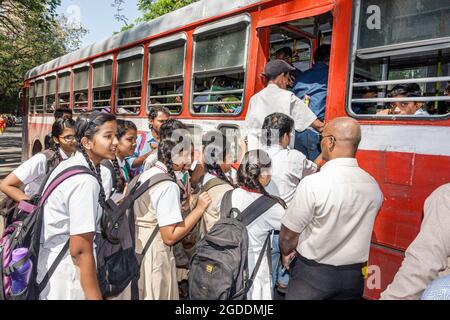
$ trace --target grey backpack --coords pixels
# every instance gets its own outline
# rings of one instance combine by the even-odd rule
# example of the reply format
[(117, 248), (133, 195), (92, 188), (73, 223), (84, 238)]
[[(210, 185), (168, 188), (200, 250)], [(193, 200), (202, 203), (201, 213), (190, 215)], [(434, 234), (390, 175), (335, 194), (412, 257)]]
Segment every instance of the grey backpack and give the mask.
[(189, 296), (191, 300), (244, 300), (255, 278), (265, 253), (266, 252), (270, 268), (271, 262), (270, 232), (267, 237), (251, 276), (249, 277), (247, 256), (248, 252), (248, 235), (246, 227), (278, 202), (273, 199), (263, 195), (253, 202), (242, 212), (232, 207), (231, 202), (232, 190), (225, 193), (221, 203), (220, 218), (204, 238), (197, 243), (190, 261), (189, 281)]

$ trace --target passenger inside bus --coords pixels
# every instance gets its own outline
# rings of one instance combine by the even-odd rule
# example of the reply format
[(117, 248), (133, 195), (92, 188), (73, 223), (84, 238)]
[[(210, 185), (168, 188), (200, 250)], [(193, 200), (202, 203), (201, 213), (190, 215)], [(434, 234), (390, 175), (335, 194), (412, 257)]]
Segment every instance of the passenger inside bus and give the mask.
[[(383, 115), (387, 114), (398, 115), (430, 116), (429, 114), (425, 109), (424, 103), (415, 101), (400, 101), (398, 102), (393, 102), (390, 104), (390, 108), (386, 109), (379, 110), (376, 114)], [(408, 83), (404, 84), (398, 84), (389, 92), (388, 97), (391, 98), (402, 98), (409, 97), (413, 98), (422, 96), (422, 92), (420, 86), (415, 83)]]

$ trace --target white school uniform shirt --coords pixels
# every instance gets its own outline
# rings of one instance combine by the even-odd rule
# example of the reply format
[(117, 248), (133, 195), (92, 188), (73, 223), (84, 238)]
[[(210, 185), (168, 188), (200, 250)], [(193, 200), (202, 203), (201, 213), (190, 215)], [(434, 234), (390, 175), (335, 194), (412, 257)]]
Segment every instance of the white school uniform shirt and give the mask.
[(353, 158), (339, 158), (327, 162), (318, 173), (305, 177), (300, 183), (291, 204), (282, 220), (282, 224), (291, 230), (300, 234), (296, 250), (306, 258), (324, 264), (339, 266), (367, 262), (374, 221), (383, 201), (383, 195), (375, 179), (358, 166), (357, 160)]
[(307, 159), (304, 154), (295, 149), (283, 148), (279, 145), (273, 145), (265, 149), (271, 159), (272, 178), (269, 184), (265, 189), (270, 194), (279, 197), (285, 201), (288, 208), (294, 196), (297, 186), (303, 178), (317, 171), (317, 165), (313, 162)]
[[(12, 172), (25, 186), (26, 184), (24, 191), (26, 195), (31, 197), (39, 192), (41, 186), (44, 181), (47, 174), (46, 172), (47, 168), (47, 159), (45, 155), (41, 153), (38, 153), (26, 161)], [(68, 157), (60, 147), (58, 150), (63, 160), (67, 159)]]
[[(281, 218), (285, 211), (281, 205), (276, 204), (251, 223), (247, 228), (249, 239), (248, 258), (249, 278), (252, 273), (267, 236), (274, 230), (279, 230), (281, 226)], [(247, 294), (247, 298), (251, 300), (271, 300), (273, 290), (270, 271), (266, 254), (265, 254), (255, 279), (254, 283)], [(252, 203), (257, 199), (262, 196), (260, 193), (250, 192), (240, 188), (234, 190), (232, 194), (232, 207), (238, 209), (242, 212)]]
[[(175, 182), (169, 181), (169, 182), (158, 184), (154, 189), (151, 195), (152, 204), (155, 209), (159, 227), (175, 224), (183, 221), (181, 212), (180, 193), (180, 188)], [(161, 173), (167, 173), (167, 167), (162, 162), (158, 161), (150, 168), (142, 173), (138, 181), (144, 182), (146, 181), (155, 175)]]
[(283, 113), (293, 118), (294, 122), (294, 129), (300, 132), (308, 128), (318, 117), (313, 113), (309, 107), (305, 105), (303, 101), (296, 96), (293, 92), (279, 88), (277, 85), (270, 83), (265, 88), (256, 94), (250, 99), (248, 111), (245, 122), (245, 128), (247, 129), (248, 145), (248, 151), (263, 147), (260, 140), (262, 127), (265, 117), (275, 112)]
[[(44, 204), (44, 215), (38, 266), (37, 280), (39, 284), (62, 249), (70, 236), (100, 231), (99, 223), (102, 211), (99, 201), (100, 186), (96, 178), (87, 174), (79, 174), (64, 181), (55, 189)], [(68, 251), (56, 269), (49, 282), (40, 295), (40, 299), (61, 300), (82, 300), (86, 298), (80, 283), (79, 270), (74, 264)], [(70, 167), (78, 165), (89, 167), (87, 161), (80, 152), (76, 152), (74, 156), (62, 162), (55, 168), (50, 177), (46, 187), (57, 174)], [(96, 256), (94, 244), (94, 257)]]

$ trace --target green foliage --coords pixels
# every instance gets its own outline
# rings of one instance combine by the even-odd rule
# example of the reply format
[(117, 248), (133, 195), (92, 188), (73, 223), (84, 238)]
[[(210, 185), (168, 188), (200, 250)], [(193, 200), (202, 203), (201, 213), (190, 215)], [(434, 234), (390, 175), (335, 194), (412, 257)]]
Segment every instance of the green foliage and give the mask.
[(142, 12), (143, 16), (137, 19), (133, 23), (123, 27), (120, 31), (124, 31), (133, 28), (137, 24), (150, 21), (163, 15), (176, 10), (199, 0), (139, 0), (138, 5), (138, 9)]
[(23, 85), (24, 75), (29, 69), (79, 48), (81, 39), (88, 32), (80, 26), (69, 24), (64, 16), (58, 16), (55, 11), (61, 0), (0, 0), (0, 113), (20, 107), (21, 103), (18, 98), (18, 93)]

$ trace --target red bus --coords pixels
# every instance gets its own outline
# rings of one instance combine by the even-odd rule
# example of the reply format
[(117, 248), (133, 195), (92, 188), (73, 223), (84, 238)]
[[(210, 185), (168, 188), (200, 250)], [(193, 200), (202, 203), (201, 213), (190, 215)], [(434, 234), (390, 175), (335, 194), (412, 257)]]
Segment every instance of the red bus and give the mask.
[[(133, 120), (141, 131), (147, 131), (147, 111), (156, 104), (165, 105), (194, 131), (203, 132), (215, 128), (239, 138), (250, 97), (264, 87), (262, 72), (265, 64), (279, 47), (288, 46), (294, 51), (294, 65), (301, 70), (311, 67), (314, 50), (322, 43), (331, 45), (325, 121), (341, 116), (352, 116), (361, 123), (363, 135), (357, 160), (380, 184), (385, 200), (374, 226), (365, 294), (366, 298), (377, 298), (392, 280), (402, 261), (404, 252), (421, 227), (423, 201), (435, 188), (450, 181), (450, 123), (448, 83), (450, 79), (450, 5), (447, 0), (234, 0), (203, 0), (36, 67), (26, 73), (24, 84), (24, 111), (26, 115), (22, 156), (26, 158), (42, 149), (44, 137), (53, 121), (52, 113), (57, 106), (69, 106), (77, 114), (96, 109), (116, 113), (119, 117)], [(376, 113), (392, 103), (405, 103), (413, 98), (387, 97), (387, 92), (398, 83), (418, 83), (424, 95), (413, 99), (429, 111), (427, 115), (393, 115)]]

